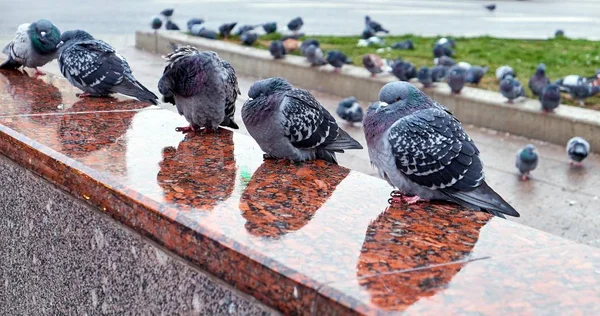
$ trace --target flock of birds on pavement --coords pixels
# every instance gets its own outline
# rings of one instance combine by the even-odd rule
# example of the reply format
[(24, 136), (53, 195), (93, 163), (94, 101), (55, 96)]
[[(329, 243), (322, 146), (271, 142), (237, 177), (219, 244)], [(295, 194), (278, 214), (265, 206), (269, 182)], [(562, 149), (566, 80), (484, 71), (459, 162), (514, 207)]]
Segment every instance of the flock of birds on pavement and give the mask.
[[(415, 86), (403, 80), (384, 84), (379, 93), (379, 100), (371, 104), (364, 114), (355, 97), (342, 100), (337, 112), (342, 118), (351, 122), (362, 121), (370, 160), (379, 171), (380, 176), (398, 190), (392, 191), (390, 203), (402, 202), (411, 204), (421, 200), (445, 200), (498, 216), (519, 216), (518, 212), (486, 184), (478, 148), (459, 122), (447, 108), (432, 99)], [(263, 151), (265, 159), (280, 159), (298, 162), (315, 159), (337, 163), (336, 154), (364, 147), (337, 124), (336, 119), (307, 91), (294, 87), (283, 78), (275, 77), (256, 81), (249, 90), (248, 97), (241, 110), (244, 125)], [(43, 20), (19, 26), (15, 37), (3, 50), (7, 57), (0, 69), (34, 68), (36, 76), (45, 74), (37, 69), (56, 58), (61, 72), (72, 85), (83, 91), (77, 97), (105, 97), (117, 92), (153, 104), (158, 104), (158, 97), (135, 78), (126, 59), (107, 43), (82, 30), (72, 30), (61, 33), (49, 20)], [(177, 128), (178, 132), (218, 132), (220, 126), (238, 129), (235, 119), (235, 102), (240, 92), (235, 71), (231, 64), (211, 51), (202, 51), (190, 46), (181, 46), (165, 57), (167, 64), (158, 85), (163, 101), (175, 105), (179, 113), (189, 122), (189, 126)], [(538, 157), (533, 146), (529, 145), (517, 154), (517, 168), (526, 176), (537, 166)], [(575, 137), (567, 145), (567, 152), (572, 161), (579, 163), (589, 154), (590, 147), (586, 140)], [(305, 40), (304, 51), (313, 51), (318, 47), (318, 43)], [(328, 57), (339, 61), (339, 68), (348, 61), (330, 51)], [(507, 70), (502, 75), (502, 82), (516, 77)], [(469, 71), (462, 67), (450, 67), (449, 73)], [(375, 30), (379, 24), (367, 18), (367, 25)], [(165, 10), (167, 18), (172, 15), (172, 10)], [(549, 89), (547, 85), (539, 91)]]

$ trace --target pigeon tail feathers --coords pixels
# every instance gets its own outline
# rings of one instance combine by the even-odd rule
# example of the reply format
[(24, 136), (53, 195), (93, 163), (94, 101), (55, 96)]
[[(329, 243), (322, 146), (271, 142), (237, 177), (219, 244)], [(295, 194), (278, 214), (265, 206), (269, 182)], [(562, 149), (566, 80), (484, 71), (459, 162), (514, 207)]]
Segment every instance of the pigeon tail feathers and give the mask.
[(341, 129), (338, 129), (338, 136), (334, 142), (324, 147), (326, 150), (342, 152), (347, 149), (363, 149), (363, 146), (357, 141), (351, 137), (348, 133)]
[(488, 186), (485, 180), (482, 184), (473, 190), (468, 192), (462, 191), (455, 192), (449, 191), (443, 192), (463, 206), (483, 210), (493, 215), (504, 218), (503, 214), (516, 217), (520, 217), (520, 214), (499, 195), (494, 190)]

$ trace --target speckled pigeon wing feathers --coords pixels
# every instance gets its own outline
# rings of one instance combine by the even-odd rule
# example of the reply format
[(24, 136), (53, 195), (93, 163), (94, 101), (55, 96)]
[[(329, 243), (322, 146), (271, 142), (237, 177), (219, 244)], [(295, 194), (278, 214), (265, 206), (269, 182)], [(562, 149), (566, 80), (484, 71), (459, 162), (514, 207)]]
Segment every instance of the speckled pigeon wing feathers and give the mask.
[(8, 58), (0, 67), (2, 69), (11, 69), (20, 67), (25, 61), (24, 59), (26, 58), (29, 50), (32, 49), (29, 37), (27, 31), (30, 25), (29, 23), (19, 25), (16, 33), (15, 38), (4, 47), (3, 52)]
[(225, 116), (229, 121), (228, 126), (235, 129), (239, 128), (233, 120), (235, 113), (236, 105), (235, 105), (237, 98), (241, 93), (238, 83), (237, 77), (234, 69), (229, 62), (221, 59), (221, 63), (225, 70), (226, 99), (225, 112)]

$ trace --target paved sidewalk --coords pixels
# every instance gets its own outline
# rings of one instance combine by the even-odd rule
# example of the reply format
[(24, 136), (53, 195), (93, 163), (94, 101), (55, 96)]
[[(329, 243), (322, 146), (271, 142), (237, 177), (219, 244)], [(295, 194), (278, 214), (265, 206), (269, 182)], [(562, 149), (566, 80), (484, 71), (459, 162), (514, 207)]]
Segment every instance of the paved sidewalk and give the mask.
[[(472, 126), (465, 127), (479, 147), (484, 162), (488, 183), (522, 214), (521, 218), (511, 220), (560, 236), (579, 242), (600, 247), (600, 171), (600, 155), (593, 155), (586, 160), (583, 168), (578, 169), (570, 168), (563, 146), (559, 146)], [(135, 76), (150, 89), (158, 94), (157, 85), (165, 64), (159, 56), (138, 50), (133, 47), (133, 36), (116, 36), (100, 37), (119, 50), (127, 59), (131, 65)], [(527, 143), (534, 143), (541, 155), (539, 166), (533, 173), (533, 179), (528, 182), (521, 182), (514, 166), (516, 151)], [(339, 157), (340, 164), (351, 169), (376, 176), (376, 172), (370, 165), (366, 149), (359, 151), (349, 151)], [(313, 92), (316, 98), (333, 113), (340, 97), (317, 92)], [(240, 76), (239, 80), (242, 95), (237, 102), (240, 108), (247, 97), (247, 91), (256, 78)], [(350, 126), (341, 124), (354, 138), (366, 145), (361, 126)], [(54, 62), (43, 68), (54, 73), (58, 73), (58, 65)], [(163, 107), (175, 111), (173, 106), (164, 103)], [(240, 110), (236, 113), (241, 124)], [(246, 132), (242, 125), (240, 132)], [(367, 102), (361, 102), (366, 108)], [(368, 194), (367, 187), (364, 194)]]

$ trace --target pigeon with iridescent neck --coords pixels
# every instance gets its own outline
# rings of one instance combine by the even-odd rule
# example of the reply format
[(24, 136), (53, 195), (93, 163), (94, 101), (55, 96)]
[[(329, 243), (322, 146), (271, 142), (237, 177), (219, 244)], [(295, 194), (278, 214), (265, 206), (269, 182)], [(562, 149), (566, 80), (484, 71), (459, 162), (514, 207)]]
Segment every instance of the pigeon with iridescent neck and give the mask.
[(589, 155), (590, 151), (590, 144), (586, 140), (581, 137), (572, 137), (568, 142), (566, 148), (567, 153), (570, 159), (570, 165), (574, 165), (579, 167), (582, 165), (582, 161)]
[(543, 88), (539, 97), (542, 107), (543, 112), (552, 112), (560, 105), (561, 99), (561, 94), (560, 87), (556, 84), (548, 84)]
[(45, 75), (45, 73), (37, 68), (43, 66), (57, 57), (57, 46), (60, 41), (60, 32), (56, 26), (47, 20), (42, 19), (30, 24), (21, 24), (18, 28), (14, 39), (4, 47), (3, 52), (8, 58), (0, 65), (0, 69), (16, 69), (22, 67), (35, 68), (35, 75)]
[(539, 158), (534, 146), (535, 145), (529, 144), (517, 152), (516, 161), (516, 166), (519, 171), (521, 175), (521, 181), (527, 181), (530, 177), (530, 173), (537, 167)]
[(392, 202), (416, 203), (420, 200), (441, 200), (450, 201), (472, 209), (485, 211), (500, 217), (507, 215), (519, 217), (519, 213), (487, 185), (478, 149), (474, 142), (463, 129), (460, 123), (447, 108), (434, 101), (410, 83), (404, 82), (392, 82), (385, 85), (379, 92), (379, 101), (374, 103), (367, 109), (363, 123), (371, 163), (377, 168), (381, 177), (398, 190), (392, 192)]

